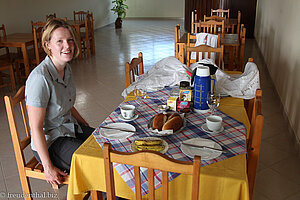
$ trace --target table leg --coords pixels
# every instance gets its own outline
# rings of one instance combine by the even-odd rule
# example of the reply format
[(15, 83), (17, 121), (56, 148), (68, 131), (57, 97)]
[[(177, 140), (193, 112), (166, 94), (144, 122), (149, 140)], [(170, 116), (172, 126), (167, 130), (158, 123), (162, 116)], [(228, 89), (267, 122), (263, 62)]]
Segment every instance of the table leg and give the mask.
[(240, 46), (239, 57), (240, 61), (239, 59), (240, 71), (243, 71), (243, 66), (244, 68), (243, 63), (244, 55), (245, 47), (245, 43), (242, 43)]
[(102, 192), (100, 191), (93, 190), (90, 192), (91, 196), (91, 200), (102, 200), (103, 199)]
[(235, 54), (235, 48), (232, 46), (230, 46), (229, 49), (229, 63), (228, 67), (229, 71), (232, 71), (233, 69), (233, 65)]
[(29, 75), (30, 71), (29, 59), (27, 49), (25, 43), (23, 46), (22, 44), (22, 50), (24, 62), (25, 72), (26, 79)]
[(178, 45), (179, 47), (179, 56), (178, 54), (179, 57), (179, 61), (183, 63), (184, 64), (185, 59), (184, 44), (180, 44)]

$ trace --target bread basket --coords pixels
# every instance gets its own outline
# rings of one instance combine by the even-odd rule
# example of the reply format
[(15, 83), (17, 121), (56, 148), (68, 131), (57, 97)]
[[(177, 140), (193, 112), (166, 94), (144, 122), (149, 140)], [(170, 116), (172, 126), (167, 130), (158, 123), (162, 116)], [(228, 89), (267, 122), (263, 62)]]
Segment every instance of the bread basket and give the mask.
[[(180, 115), (183, 120), (183, 126), (178, 130), (174, 132), (172, 131), (174, 130), (165, 130), (159, 131), (158, 129), (154, 129), (152, 128), (153, 120), (155, 116), (152, 117), (149, 121), (147, 127), (149, 130), (149, 134), (153, 136), (166, 136), (179, 133), (179, 132), (183, 130), (186, 124), (186, 120), (185, 119), (184, 114), (180, 114)], [(164, 112), (164, 114), (173, 113), (175, 112)]]

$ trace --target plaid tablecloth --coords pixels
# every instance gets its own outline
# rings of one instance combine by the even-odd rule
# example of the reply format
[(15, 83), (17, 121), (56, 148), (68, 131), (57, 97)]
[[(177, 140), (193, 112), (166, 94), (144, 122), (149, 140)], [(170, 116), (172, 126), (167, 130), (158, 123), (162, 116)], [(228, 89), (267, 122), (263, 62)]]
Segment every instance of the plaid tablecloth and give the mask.
[[(149, 99), (143, 99), (141, 100), (124, 102), (104, 120), (104, 121), (93, 133), (94, 136), (98, 144), (102, 147), (105, 142), (111, 143), (114, 150), (125, 152), (131, 152), (131, 145), (136, 139), (149, 136), (154, 136), (147, 127), (149, 120), (158, 113), (160, 112), (157, 106), (161, 104), (165, 104), (170, 92), (170, 88), (166, 88), (156, 92), (148, 93)], [(205, 119), (209, 114), (188, 113), (186, 116), (186, 123), (184, 128), (179, 133), (167, 136), (160, 137), (168, 143), (169, 147), (168, 151), (164, 154), (177, 160), (188, 161), (192, 161), (192, 158), (187, 157), (181, 150), (180, 147), (181, 143), (186, 140), (199, 137), (212, 140), (221, 145), (224, 151), (220, 156), (214, 159), (201, 161), (201, 167), (241, 154), (246, 153), (246, 127), (241, 123), (222, 112), (216, 109), (215, 113), (223, 118), (224, 131), (212, 134), (202, 131), (201, 126), (205, 123)], [(119, 140), (111, 140), (101, 136), (99, 127), (112, 123), (119, 122), (123, 122), (119, 119), (120, 111), (120, 107), (125, 104), (136, 106), (136, 113), (139, 115), (137, 119), (129, 122), (131, 124), (136, 128), (137, 133), (125, 139)], [(133, 166), (114, 163), (115, 168), (123, 179), (135, 193), (134, 176)], [(142, 195), (148, 194), (147, 173), (148, 175), (147, 169), (142, 168), (141, 171)], [(155, 183), (155, 189), (159, 188), (162, 184), (161, 181), (162, 173), (156, 170)], [(180, 174), (169, 173), (169, 181), (177, 177)]]

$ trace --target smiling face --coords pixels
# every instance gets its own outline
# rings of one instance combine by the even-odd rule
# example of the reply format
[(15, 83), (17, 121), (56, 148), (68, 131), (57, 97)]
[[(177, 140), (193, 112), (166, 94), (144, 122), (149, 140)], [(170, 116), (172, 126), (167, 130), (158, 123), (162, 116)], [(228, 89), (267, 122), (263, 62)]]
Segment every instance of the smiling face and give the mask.
[(50, 56), (52, 61), (56, 67), (58, 67), (65, 66), (67, 62), (71, 61), (73, 57), (74, 53), (75, 46), (74, 39), (72, 35), (68, 29), (63, 27), (59, 27), (52, 32), (50, 41), (46, 43), (46, 47), (50, 50), (51, 54)]

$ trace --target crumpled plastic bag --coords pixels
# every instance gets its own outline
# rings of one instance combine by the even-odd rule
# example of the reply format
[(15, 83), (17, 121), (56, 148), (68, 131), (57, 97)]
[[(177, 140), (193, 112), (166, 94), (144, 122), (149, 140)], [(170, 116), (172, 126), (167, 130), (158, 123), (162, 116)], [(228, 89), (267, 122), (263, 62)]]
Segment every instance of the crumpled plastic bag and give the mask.
[(135, 82), (133, 82), (130, 86), (123, 90), (122, 95), (125, 99), (130, 92), (134, 90), (136, 86), (147, 91), (155, 91), (163, 88), (166, 86), (175, 86), (175, 85), (180, 83), (180, 81), (190, 81), (190, 79), (186, 72), (188, 70), (190, 70), (187, 66), (181, 63), (178, 59), (173, 56), (171, 56), (163, 59), (157, 62), (150, 70), (143, 74), (138, 77)]
[(256, 64), (252, 62), (248, 62), (245, 67), (244, 73), (240, 74), (230, 74), (230, 75), (219, 69), (217, 71), (215, 75), (216, 75), (216, 92), (222, 95), (229, 95), (233, 97), (236, 97), (246, 99), (251, 99), (255, 97), (256, 91), (256, 90), (260, 88), (259, 71)]

